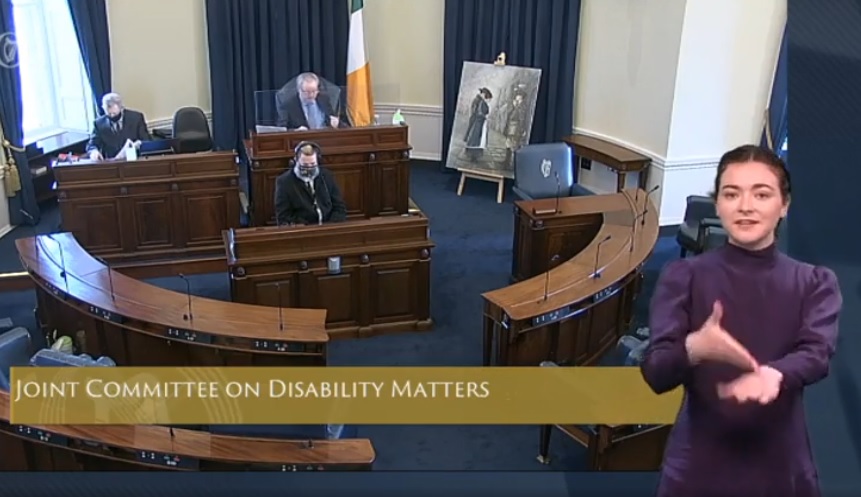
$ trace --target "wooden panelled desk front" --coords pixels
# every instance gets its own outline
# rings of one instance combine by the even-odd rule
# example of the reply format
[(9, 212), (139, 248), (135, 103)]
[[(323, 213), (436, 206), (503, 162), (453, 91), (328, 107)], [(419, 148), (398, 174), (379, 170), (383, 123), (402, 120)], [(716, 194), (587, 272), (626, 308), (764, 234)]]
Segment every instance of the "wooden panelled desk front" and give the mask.
[(95, 357), (109, 356), (122, 366), (325, 366), (328, 338), (325, 328), (326, 311), (318, 309), (285, 309), (281, 312), (271, 307), (246, 305), (203, 298), (163, 289), (126, 276), (102, 264), (85, 251), (69, 232), (15, 240), (22, 263), (36, 285), (39, 325), (45, 333), (57, 333), (75, 338), (81, 352)]
[(26, 426), (10, 424), (10, 401), (8, 392), (0, 391), (0, 459), (0, 471), (128, 471), (151, 470), (176, 471), (316, 471), (370, 470), (375, 459), (375, 451), (369, 439), (314, 440), (312, 445), (303, 440), (274, 439), (215, 435), (204, 431), (156, 426), (110, 426), (90, 425)]
[(260, 134), (253, 132), (245, 144), (249, 162), (250, 206), (251, 216), (254, 226), (272, 225), (275, 221), (274, 202), (274, 192), (277, 177), (286, 170), (293, 167), (294, 149), (301, 141), (314, 141), (322, 148), (322, 165), (332, 172), (345, 200), (348, 218), (354, 219), (400, 215), (408, 213), (409, 191), (409, 166), (410, 148), (408, 126), (372, 126), (364, 127), (270, 133)]
[[(631, 319), (634, 300), (639, 290), (642, 266), (653, 250), (658, 237), (658, 218), (654, 206), (643, 191), (628, 190), (615, 194), (559, 199), (559, 212), (537, 216), (534, 211), (553, 211), (556, 204), (554, 198), (517, 203), (514, 256), (514, 274), (525, 279), (510, 286), (483, 294), (484, 302), (484, 365), (536, 366), (543, 361), (552, 361), (561, 365), (592, 365), (626, 331)], [(597, 265), (599, 277), (593, 277)]]
[(210, 256), (221, 253), (221, 231), (240, 225), (239, 177), (236, 154), (232, 152), (210, 152), (206, 153), (171, 155), (145, 158), (134, 161), (84, 161), (68, 164), (56, 163), (53, 169), (64, 231), (72, 232), (87, 251), (115, 263)]
[(427, 330), (431, 328), (430, 299), (431, 250), (435, 244), (430, 240), (428, 219), (419, 213), (414, 215), (359, 220), (315, 226), (250, 228), (226, 231), (224, 235), (230, 276), (232, 300), (242, 303), (300, 308), (322, 308), (327, 310), (327, 327), (332, 337), (361, 337), (384, 333)]

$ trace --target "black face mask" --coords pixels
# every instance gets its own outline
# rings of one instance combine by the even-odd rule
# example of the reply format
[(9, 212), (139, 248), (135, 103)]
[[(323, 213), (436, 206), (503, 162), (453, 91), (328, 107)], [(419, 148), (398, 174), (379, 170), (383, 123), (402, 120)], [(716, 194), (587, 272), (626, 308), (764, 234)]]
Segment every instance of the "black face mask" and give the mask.
[(119, 122), (122, 118), (122, 112), (119, 113), (113, 116), (109, 116), (109, 118), (111, 121), (111, 122), (115, 123)]

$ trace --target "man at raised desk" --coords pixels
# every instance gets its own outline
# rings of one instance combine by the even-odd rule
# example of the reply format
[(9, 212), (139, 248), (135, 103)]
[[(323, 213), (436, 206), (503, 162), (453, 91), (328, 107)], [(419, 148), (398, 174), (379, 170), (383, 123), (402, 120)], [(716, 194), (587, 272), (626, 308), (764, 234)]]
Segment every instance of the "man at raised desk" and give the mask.
[(319, 166), (321, 152), (319, 146), (312, 142), (303, 141), (295, 147), (294, 169), (285, 171), (276, 179), (275, 198), (276, 225), (305, 225), (322, 224), (328, 222), (337, 222), (346, 220), (346, 207), (343, 197), (331, 172)]
[(347, 127), (348, 123), (340, 119), (338, 110), (332, 107), (337, 106), (340, 95), (329, 94), (325, 87), (321, 90), (321, 80), (315, 73), (308, 72), (299, 75), (295, 80), (295, 91), (290, 82), (276, 94), (276, 104), (279, 117), (279, 126), (283, 126), (289, 129), (300, 130)]
[(120, 94), (114, 93), (108, 93), (102, 97), (102, 107), (105, 114), (97, 118), (94, 122), (93, 130), (87, 148), (91, 160), (99, 160), (116, 157), (129, 141), (139, 146), (140, 142), (151, 140), (147, 127), (144, 115), (140, 112), (124, 108)]

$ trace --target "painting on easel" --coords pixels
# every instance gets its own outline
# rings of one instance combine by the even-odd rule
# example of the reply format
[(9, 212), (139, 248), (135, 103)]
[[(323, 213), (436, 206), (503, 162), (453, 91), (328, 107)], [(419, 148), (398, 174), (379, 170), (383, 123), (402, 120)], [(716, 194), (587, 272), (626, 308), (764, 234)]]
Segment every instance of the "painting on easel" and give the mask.
[(503, 65), (499, 60), (494, 64), (468, 62), (464, 63), (447, 159), (446, 167), (466, 173), (472, 172), (489, 177), (513, 178), (513, 152), (522, 146), (528, 144), (540, 81), (541, 69)]

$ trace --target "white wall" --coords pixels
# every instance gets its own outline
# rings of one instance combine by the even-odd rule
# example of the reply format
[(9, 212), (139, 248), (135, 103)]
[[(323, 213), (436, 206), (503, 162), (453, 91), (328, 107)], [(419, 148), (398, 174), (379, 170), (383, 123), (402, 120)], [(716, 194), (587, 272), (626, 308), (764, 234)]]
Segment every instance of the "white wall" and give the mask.
[[(711, 190), (718, 159), (726, 150), (745, 143), (758, 142), (786, 12), (786, 0), (584, 0), (578, 70), (575, 127), (576, 131), (606, 139), (642, 152), (654, 159), (649, 183), (662, 186), (653, 199), (659, 204), (661, 225), (678, 224), (683, 219), (686, 196), (693, 194), (705, 194)], [(581, 171), (580, 182), (598, 192), (614, 191), (616, 178), (607, 167), (593, 164), (592, 171)], [(628, 178), (632, 186), (637, 178)]]

